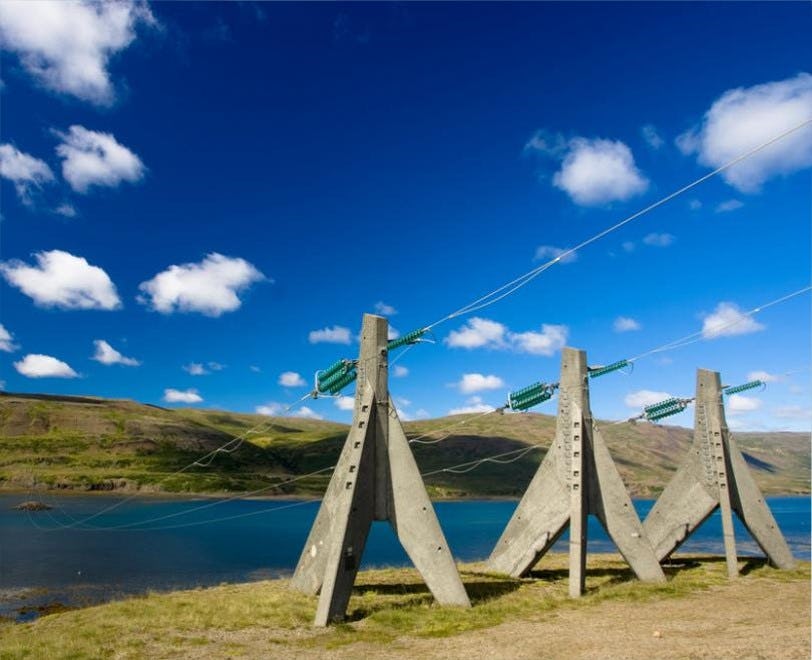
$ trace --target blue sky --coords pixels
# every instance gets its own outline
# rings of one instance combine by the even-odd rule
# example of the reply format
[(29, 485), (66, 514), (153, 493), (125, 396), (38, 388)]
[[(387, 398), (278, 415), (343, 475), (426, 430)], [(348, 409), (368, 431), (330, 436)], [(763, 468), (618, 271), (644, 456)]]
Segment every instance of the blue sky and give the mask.
[[(385, 309), (398, 332), (423, 327), (787, 129), (812, 117), (808, 3), (407, 4), (129, 3), (98, 5), (5, 2), (0, 7), (2, 74), (0, 141), (0, 378), (8, 391), (103, 395), (153, 403), (276, 412), (304, 394), (315, 370), (356, 354), (361, 313)], [(810, 429), (810, 297), (807, 293), (730, 326), (741, 313), (810, 284), (810, 126), (577, 253), (577, 259), (555, 265), (509, 299), (434, 329), (435, 344), (416, 346), (398, 360), (390, 385), (405, 417), (433, 416), (504, 403), (508, 391), (538, 380), (556, 380), (562, 344), (586, 349), (591, 365), (626, 358), (706, 328), (706, 340), (638, 361), (634, 371), (592, 381), (595, 415), (621, 419), (663, 394), (692, 395), (697, 366), (718, 370), (726, 383), (742, 383), (755, 371), (772, 378), (765, 392), (747, 393), (729, 407), (729, 421), (735, 429)], [(341, 400), (308, 401), (297, 413), (349, 421)], [(689, 412), (672, 421), (691, 425)], [(552, 401), (536, 410), (554, 413)]]

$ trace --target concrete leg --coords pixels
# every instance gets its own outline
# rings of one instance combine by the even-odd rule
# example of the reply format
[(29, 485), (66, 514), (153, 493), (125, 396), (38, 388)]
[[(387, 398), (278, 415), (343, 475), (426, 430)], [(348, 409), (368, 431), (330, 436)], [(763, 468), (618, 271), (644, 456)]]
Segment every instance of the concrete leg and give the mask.
[(585, 589), (586, 556), (587, 552), (587, 518), (589, 507), (587, 488), (590, 482), (590, 475), (584, 474), (590, 465), (585, 455), (589, 452), (589, 439), (585, 433), (582, 409), (577, 403), (572, 403), (569, 433), (570, 459), (570, 521), (569, 555), (569, 574), (568, 589), (570, 597), (580, 597)]
[(729, 480), (731, 484), (731, 504), (748, 531), (774, 566), (783, 569), (792, 569), (796, 562), (760, 490), (755, 482), (743, 456), (738, 448), (734, 438), (728, 437)]
[(640, 580), (651, 582), (665, 582), (666, 579), (640, 521), (627, 490), (598, 428), (593, 425), (591, 437), (591, 455), (594, 462), (594, 468), (587, 471), (590, 478), (590, 511), (599, 519), (610, 538)]
[(398, 538), (415, 566), (421, 574), (433, 595), (440, 604), (470, 607), (470, 602), (461, 580), (452, 556), (419, 472), (418, 468), (392, 402), (390, 401), (388, 460), (390, 467), (391, 499), (389, 507), (389, 519)]
[(332, 529), (336, 521), (335, 503), (338, 497), (345, 488), (350, 467), (358, 464), (358, 450), (366, 441), (367, 434), (371, 424), (373, 393), (372, 387), (366, 387), (362, 395), (357, 420), (354, 421), (325, 494), (290, 583), (291, 587), (306, 594), (314, 595), (320, 591), (324, 579), (329, 541), (332, 536)]

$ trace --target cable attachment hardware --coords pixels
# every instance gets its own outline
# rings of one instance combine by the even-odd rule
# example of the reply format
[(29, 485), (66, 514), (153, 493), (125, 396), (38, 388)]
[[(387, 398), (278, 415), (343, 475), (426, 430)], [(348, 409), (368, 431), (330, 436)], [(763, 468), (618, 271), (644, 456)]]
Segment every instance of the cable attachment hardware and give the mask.
[(550, 399), (560, 384), (554, 383), (550, 384), (541, 382), (538, 382), (514, 392), (509, 393), (506, 407), (512, 410), (517, 411), (527, 410), (532, 407)]
[(766, 383), (761, 380), (755, 380), (746, 383), (734, 386), (728, 386), (723, 389), (723, 394), (728, 395), (734, 394), (751, 389), (754, 389), (758, 387), (766, 387)]
[(630, 365), (629, 360), (624, 359), (605, 366), (597, 367), (588, 367), (588, 373), (590, 378), (595, 378), (611, 372), (619, 370)]
[(321, 394), (324, 395), (335, 395), (357, 378), (356, 364), (352, 361), (347, 359), (341, 359), (336, 362), (325, 370), (316, 372), (315, 381), (315, 386), (313, 394), (314, 398)]
[(428, 328), (422, 328), (410, 332), (396, 339), (389, 341), (387, 345), (387, 350), (390, 351), (405, 345), (417, 344), (423, 336), (428, 330)]

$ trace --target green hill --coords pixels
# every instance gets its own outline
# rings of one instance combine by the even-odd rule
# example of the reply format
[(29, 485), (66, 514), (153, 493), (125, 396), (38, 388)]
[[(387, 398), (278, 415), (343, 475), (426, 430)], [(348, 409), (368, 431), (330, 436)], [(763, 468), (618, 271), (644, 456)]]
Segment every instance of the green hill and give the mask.
[[(274, 488), (268, 487), (334, 464), (349, 426), (332, 422), (194, 409), (167, 409), (126, 400), (0, 393), (0, 488), (10, 490), (44, 489), (194, 493), (243, 492), (264, 489), (262, 495), (320, 496), (329, 480), (328, 472)], [(450, 436), (432, 445), (412, 445), (422, 472), (429, 472), (537, 444), (543, 447), (508, 465), (488, 463), (464, 475), (442, 472), (425, 478), (433, 497), (518, 496), (524, 491), (554, 434), (555, 417), (535, 414), (482, 416), (469, 415), (405, 423), (409, 438), (428, 434), (425, 440)], [(662, 489), (687, 451), (692, 434), (687, 428), (642, 424), (600, 425), (626, 484), (635, 496), (655, 495)], [(737, 440), (753, 468), (758, 483), (766, 493), (808, 493), (810, 489), (810, 445), (808, 433), (736, 433)], [(242, 433), (246, 439), (234, 452), (217, 454), (209, 467), (194, 466), (178, 474), (172, 474)]]

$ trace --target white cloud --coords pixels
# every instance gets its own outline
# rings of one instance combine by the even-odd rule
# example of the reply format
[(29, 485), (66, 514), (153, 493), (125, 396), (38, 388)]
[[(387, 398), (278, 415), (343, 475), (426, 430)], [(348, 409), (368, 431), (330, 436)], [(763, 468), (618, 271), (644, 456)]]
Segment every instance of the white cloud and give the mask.
[(722, 213), (734, 211), (740, 209), (745, 205), (739, 200), (735, 199), (731, 199), (721, 203), (716, 206), (715, 211), (717, 213)]
[(133, 183), (143, 179), (145, 168), (138, 156), (118, 142), (112, 134), (93, 131), (77, 125), (72, 125), (67, 134), (56, 132), (63, 142), (56, 147), (56, 152), (62, 159), (62, 175), (74, 191), (85, 194), (91, 186), (115, 187), (124, 181)]
[(390, 325), (388, 326), (387, 337), (388, 341), (394, 340), (400, 337), (400, 333), (397, 329)]
[(278, 381), (278, 384), (287, 387), (302, 387), (306, 385), (305, 381), (299, 373), (290, 371), (287, 371), (280, 374)]
[(462, 394), (471, 394), (482, 391), (497, 389), (504, 387), (504, 382), (500, 377), (493, 375), (485, 375), (477, 373), (468, 373), (463, 375), (457, 386)]
[(92, 359), (106, 365), (111, 365), (118, 364), (126, 366), (139, 366), (140, 362), (133, 358), (124, 356), (107, 342), (103, 340), (94, 340), (95, 349), (95, 353)]
[[(701, 164), (716, 168), (812, 117), (812, 74), (802, 73), (792, 78), (763, 84), (748, 88), (736, 88), (727, 91), (715, 101), (706, 113), (700, 126), (679, 136), (676, 143), (685, 154), (696, 153)], [(751, 156), (722, 173), (726, 182), (742, 192), (749, 193), (758, 192), (765, 181), (774, 176), (788, 174), (812, 165), (812, 125), (806, 127)]]
[(135, 38), (136, 29), (142, 25), (155, 26), (156, 22), (146, 2), (127, 0), (116, 2), (68, 2), (63, 0), (41, 1), (34, 2), (0, 2), (0, 46), (17, 54), (24, 69), (45, 88), (100, 105), (109, 105), (116, 98), (107, 67), (112, 56), (128, 47)]
[(270, 402), (263, 405), (256, 406), (255, 411), (258, 414), (269, 416), (277, 416), (281, 415), (284, 411), (285, 406), (282, 404), (274, 402)]
[(170, 388), (164, 389), (164, 395), (163, 400), (170, 403), (184, 403), (191, 404), (203, 402), (203, 398), (199, 395), (198, 390), (194, 389), (180, 390)]
[(317, 420), (321, 420), (324, 418), (318, 414), (310, 408), (306, 406), (302, 406), (292, 414), (295, 417), (310, 419)]
[(0, 263), (0, 271), (9, 284), (19, 289), (39, 306), (66, 309), (96, 309), (113, 310), (122, 306), (113, 283), (103, 269), (89, 264), (87, 260), (64, 251), (54, 250), (35, 254), (37, 265), (32, 267), (18, 259)]
[(615, 332), (624, 332), (640, 330), (641, 326), (639, 322), (632, 318), (620, 316), (614, 320), (613, 327)]
[(566, 255), (560, 259), (560, 263), (571, 263), (577, 260), (578, 256), (576, 252), (567, 253), (567, 249), (557, 247), (548, 245), (542, 245), (537, 248), (534, 257), (538, 261), (550, 259), (555, 259), (566, 253)]
[(762, 400), (752, 397), (745, 396), (738, 394), (731, 394), (726, 401), (726, 412), (731, 415), (735, 415), (758, 410), (762, 404)]
[(519, 333), (510, 332), (506, 326), (500, 323), (486, 319), (474, 317), (458, 330), (451, 331), (444, 341), (448, 347), (472, 349), (477, 348), (500, 349), (512, 349), (518, 352), (550, 356), (566, 344), (569, 329), (564, 325), (543, 324), (540, 332), (530, 331)]
[(751, 317), (740, 311), (734, 303), (720, 302), (714, 312), (703, 318), (702, 336), (707, 339), (725, 336), (732, 336), (751, 333), (763, 330), (765, 326), (757, 322)]
[(255, 365), (250, 365), (249, 368), (249, 370), (255, 373), (259, 373), (261, 372), (261, 368)]
[(64, 217), (71, 218), (77, 217), (78, 213), (76, 209), (72, 204), (68, 203), (63, 203), (53, 209), (53, 212)]
[(375, 313), (382, 316), (392, 316), (397, 314), (397, 310), (392, 306), (381, 301), (378, 301), (374, 306)]
[(187, 365), (182, 366), (182, 369), (191, 375), (196, 376), (206, 375), (210, 373), (205, 367), (202, 363), (194, 363), (194, 362)]
[(339, 410), (346, 411), (350, 411), (354, 410), (355, 402), (354, 397), (348, 396), (339, 396), (334, 400), (334, 404)]
[(632, 409), (639, 410), (646, 407), (663, 401), (672, 397), (668, 392), (645, 390), (639, 390), (626, 395), (624, 399), (625, 405)]
[(701, 201), (697, 199), (691, 199), (688, 205), (690, 210), (692, 211), (696, 211), (702, 208), (703, 205)]
[(765, 383), (774, 382), (781, 380), (780, 376), (771, 374), (765, 371), (752, 371), (748, 373), (747, 378), (748, 382), (751, 381), (759, 380)]
[(399, 378), (408, 376), (410, 370), (406, 367), (401, 365), (395, 365), (393, 371), (393, 376)]
[(54, 176), (49, 166), (43, 161), (20, 151), (11, 144), (1, 144), (0, 149), (0, 176), (13, 182), (17, 195), (24, 204), (32, 204), (31, 194), (33, 189), (40, 189), (44, 184), (54, 181)]
[(636, 248), (636, 246), (634, 242), (630, 241), (624, 241), (621, 245), (622, 249), (626, 252), (629, 253), (633, 252)]
[(450, 332), (444, 342), (450, 347), (457, 347), (470, 349), (483, 347), (492, 348), (506, 348), (505, 335), (508, 329), (503, 324), (483, 318), (473, 317), (462, 328)]
[(352, 340), (352, 336), (351, 332), (348, 328), (336, 325), (332, 327), (326, 327), (322, 329), (309, 332), (308, 339), (311, 344), (321, 343), (329, 343), (349, 345)]
[(149, 305), (154, 310), (166, 314), (176, 311), (201, 313), (207, 316), (218, 317), (224, 313), (237, 310), (243, 304), (237, 294), (249, 287), (252, 283), (265, 280), (265, 276), (250, 263), (243, 259), (227, 257), (218, 253), (210, 253), (200, 263), (189, 263), (171, 266), (151, 279), (140, 284), (138, 289), (144, 293), (138, 297), (139, 302)]
[(643, 243), (649, 246), (660, 247), (667, 247), (673, 244), (676, 238), (672, 235), (667, 233), (649, 233), (643, 239)]
[(516, 351), (539, 355), (550, 356), (565, 346), (568, 335), (568, 327), (564, 325), (558, 325), (542, 324), (542, 332), (536, 332), (531, 331), (520, 333), (510, 333), (509, 338)]
[(13, 352), (19, 347), (13, 343), (13, 335), (5, 328), (3, 324), (0, 324), (0, 351), (9, 352)]
[(42, 378), (46, 377), (65, 378), (75, 378), (79, 376), (68, 364), (51, 356), (39, 354), (28, 354), (21, 360), (14, 363), (15, 369), (21, 374), (30, 378)]
[(490, 406), (484, 403), (480, 396), (474, 396), (466, 400), (465, 406), (454, 408), (448, 411), (447, 415), (454, 415), (489, 412), (493, 410), (493, 406)]
[(784, 406), (774, 409), (773, 414), (777, 417), (783, 419), (792, 419), (805, 420), (812, 419), (812, 409), (807, 407), (795, 406)]
[(648, 123), (641, 128), (641, 133), (645, 141), (652, 149), (657, 150), (663, 146), (664, 142), (663, 138), (659, 134), (655, 126)]
[(587, 206), (603, 205), (615, 201), (623, 201), (642, 193), (648, 188), (648, 181), (636, 167), (631, 150), (623, 142), (600, 139), (591, 140), (580, 137), (570, 141), (569, 150), (563, 160), (561, 168), (553, 177), (553, 184), (567, 193), (576, 204)]

